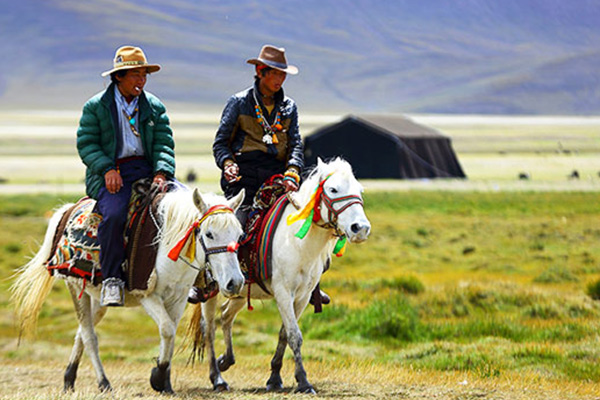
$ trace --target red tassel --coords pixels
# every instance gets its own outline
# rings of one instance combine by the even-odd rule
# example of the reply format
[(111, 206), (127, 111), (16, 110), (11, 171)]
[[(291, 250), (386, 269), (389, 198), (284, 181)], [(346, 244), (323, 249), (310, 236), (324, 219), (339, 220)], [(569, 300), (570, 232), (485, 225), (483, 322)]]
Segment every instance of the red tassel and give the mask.
[(323, 185), (325, 181), (326, 180), (322, 181), (318, 189), (317, 190), (314, 208), (313, 220), (314, 222), (318, 222), (321, 218), (320, 206), (322, 194), (323, 192)]
[(236, 252), (240, 246), (238, 242), (230, 242), (227, 247), (227, 251), (230, 252)]
[(198, 222), (195, 222), (188, 230), (182, 239), (170, 250), (167, 257), (173, 261), (177, 261), (178, 258), (186, 243), (194, 229), (196, 229), (198, 225)]
[(78, 299), (81, 299), (86, 287), (86, 283), (87, 281), (84, 277), (83, 279), (83, 284), (82, 289), (78, 297)]
[(254, 308), (251, 304), (251, 283), (253, 282), (248, 282), (247, 302), (247, 308), (249, 311), (253, 311), (254, 309)]

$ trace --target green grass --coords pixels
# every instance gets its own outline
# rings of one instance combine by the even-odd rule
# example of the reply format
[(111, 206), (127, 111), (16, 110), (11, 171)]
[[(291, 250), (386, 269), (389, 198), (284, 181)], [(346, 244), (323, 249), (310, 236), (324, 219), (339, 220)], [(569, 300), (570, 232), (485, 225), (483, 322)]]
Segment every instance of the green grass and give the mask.
[[(305, 337), (303, 353), (308, 360), (332, 359), (341, 362), (360, 361), (430, 371), (467, 371), (484, 379), (524, 372), (546, 379), (600, 382), (600, 352), (597, 348), (597, 338), (600, 327), (600, 304), (593, 298), (600, 275), (599, 212), (596, 193), (542, 192), (408, 192), (367, 192), (365, 199), (366, 210), (373, 226), (371, 238), (364, 244), (350, 245), (344, 257), (334, 259), (331, 268), (323, 277), (322, 286), (333, 298), (333, 304), (325, 307), (321, 315), (306, 311), (300, 322)], [(5, 338), (16, 337), (8, 306), (9, 275), (36, 250), (36, 243), (42, 240), (49, 211), (72, 197), (40, 196), (0, 196), (0, 335)], [(140, 310), (120, 310), (110, 313), (99, 328), (104, 360), (145, 361), (156, 355), (158, 342), (154, 323)], [(240, 313), (234, 328), (236, 348), (241, 356), (255, 354), (272, 355), (280, 322), (274, 302), (253, 301), (254, 311)], [(75, 318), (64, 285), (56, 284), (42, 312), (37, 341), (69, 349), (76, 327)], [(0, 359), (24, 360), (41, 355), (24, 345), (17, 349), (5, 345)], [(124, 325), (136, 325), (135, 335), (123, 338), (120, 333)], [(54, 357), (43, 352), (41, 357)]]

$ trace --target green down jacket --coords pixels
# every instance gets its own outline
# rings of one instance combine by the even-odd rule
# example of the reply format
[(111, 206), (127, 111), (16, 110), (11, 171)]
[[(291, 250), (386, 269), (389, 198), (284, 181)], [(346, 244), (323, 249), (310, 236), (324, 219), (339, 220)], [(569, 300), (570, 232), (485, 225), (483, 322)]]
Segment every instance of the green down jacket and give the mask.
[[(104, 91), (99, 93), (87, 101), (84, 106), (77, 133), (77, 150), (83, 162), (86, 166), (86, 194), (97, 200), (98, 191), (105, 185), (104, 174), (110, 170), (116, 168), (117, 143), (122, 141), (115, 128), (119, 126), (116, 106), (114, 98), (114, 82)], [(139, 117), (138, 130), (141, 136), (145, 155), (155, 174), (161, 172), (168, 178), (174, 177), (175, 172), (174, 141), (165, 107), (158, 98), (147, 92), (143, 92), (140, 96), (138, 105), (139, 109)]]

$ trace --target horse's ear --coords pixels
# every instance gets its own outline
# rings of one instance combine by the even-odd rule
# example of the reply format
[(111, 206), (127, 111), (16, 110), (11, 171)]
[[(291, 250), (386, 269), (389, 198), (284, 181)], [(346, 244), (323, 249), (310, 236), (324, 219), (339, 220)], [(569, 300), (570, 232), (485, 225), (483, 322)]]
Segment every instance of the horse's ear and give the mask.
[(240, 192), (234, 197), (228, 201), (229, 206), (235, 211), (239, 208), (243, 201), (245, 196), (245, 189), (242, 188)]
[(193, 194), (193, 198), (195, 206), (197, 207), (199, 211), (203, 214), (207, 211), (208, 207), (202, 198), (201, 194), (200, 193), (197, 188), (195, 188)]
[(325, 176), (325, 169), (327, 164), (320, 158), (322, 157), (317, 157), (317, 169), (319, 172), (319, 181), (323, 179)]

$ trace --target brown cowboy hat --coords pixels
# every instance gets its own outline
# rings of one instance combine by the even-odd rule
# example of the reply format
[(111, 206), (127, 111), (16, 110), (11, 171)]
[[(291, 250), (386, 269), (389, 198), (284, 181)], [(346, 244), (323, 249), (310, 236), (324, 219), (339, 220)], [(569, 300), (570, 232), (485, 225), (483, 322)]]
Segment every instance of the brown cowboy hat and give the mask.
[(116, 51), (113, 63), (113, 69), (103, 72), (100, 76), (105, 77), (119, 70), (122, 70), (138, 68), (146, 68), (148, 73), (158, 72), (161, 68), (161, 66), (157, 64), (148, 64), (144, 53), (141, 48), (132, 46), (122, 46)]
[(285, 72), (289, 74), (294, 75), (298, 73), (298, 68), (292, 65), (288, 65), (286, 60), (284, 48), (278, 48), (274, 46), (270, 45), (264, 45), (261, 50), (258, 58), (255, 58), (247, 60), (247, 63), (257, 65), (265, 65), (272, 68)]

